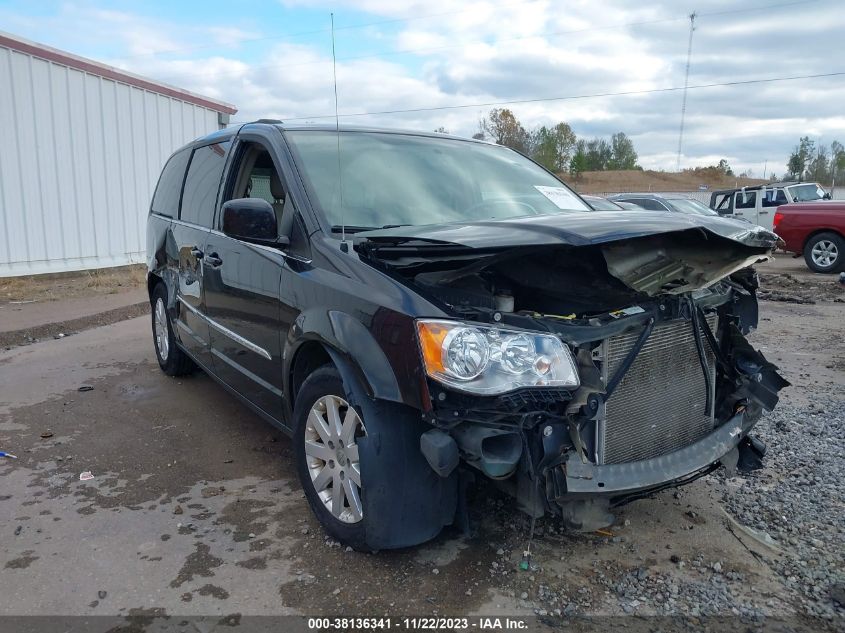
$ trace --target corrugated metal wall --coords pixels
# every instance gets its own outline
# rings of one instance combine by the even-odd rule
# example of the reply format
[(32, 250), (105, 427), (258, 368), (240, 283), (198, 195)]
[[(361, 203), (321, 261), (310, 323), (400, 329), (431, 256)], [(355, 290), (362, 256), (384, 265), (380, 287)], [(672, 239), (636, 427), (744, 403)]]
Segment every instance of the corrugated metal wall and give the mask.
[(0, 47), (0, 237), (0, 277), (105, 267), (144, 261), (145, 225), (149, 203), (162, 166), (171, 152), (188, 141), (218, 129), (218, 112), (6, 48)]

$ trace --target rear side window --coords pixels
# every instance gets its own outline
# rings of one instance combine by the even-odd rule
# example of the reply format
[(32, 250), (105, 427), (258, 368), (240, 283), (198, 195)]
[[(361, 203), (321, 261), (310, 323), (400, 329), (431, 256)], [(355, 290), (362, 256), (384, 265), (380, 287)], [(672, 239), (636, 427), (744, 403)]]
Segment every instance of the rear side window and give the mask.
[(776, 207), (787, 203), (786, 197), (783, 189), (779, 189), (775, 190), (767, 189), (762, 199), (762, 207)]
[(151, 210), (156, 213), (175, 218), (178, 214), (180, 196), (186, 168), (190, 155), (190, 151), (186, 149), (173, 154), (166, 164), (161, 175), (152, 201)]
[(182, 199), (180, 219), (187, 222), (209, 228), (212, 226), (218, 191), (230, 141), (205, 146), (195, 149), (189, 166)]

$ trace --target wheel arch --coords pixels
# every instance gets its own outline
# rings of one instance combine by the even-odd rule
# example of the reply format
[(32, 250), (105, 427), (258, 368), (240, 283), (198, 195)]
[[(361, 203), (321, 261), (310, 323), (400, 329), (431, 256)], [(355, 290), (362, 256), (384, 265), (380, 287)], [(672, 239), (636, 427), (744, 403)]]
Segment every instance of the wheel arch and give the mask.
[(299, 388), (310, 373), (322, 366), (330, 363), (335, 366), (341, 375), (345, 384), (355, 381), (369, 397), (400, 403), (406, 403), (399, 385), (395, 371), (373, 334), (359, 321), (347, 313), (335, 310), (321, 313), (302, 313), (291, 329), (285, 357), (290, 359), (284, 373), (287, 398), (292, 412)]
[(321, 340), (305, 340), (294, 352), (286, 378), (291, 409), (293, 408), (296, 396), (307, 377), (317, 369), (328, 364), (334, 364), (326, 346)]
[(823, 228), (817, 228), (807, 235), (802, 245), (802, 253), (807, 246), (813, 238), (823, 233), (831, 233), (838, 236), (840, 239), (845, 240), (845, 235), (841, 230), (831, 227), (825, 227)]
[(160, 275), (155, 272), (151, 271), (147, 272), (146, 281), (148, 296), (152, 303), (152, 297), (155, 287), (160, 283), (164, 283), (164, 281)]

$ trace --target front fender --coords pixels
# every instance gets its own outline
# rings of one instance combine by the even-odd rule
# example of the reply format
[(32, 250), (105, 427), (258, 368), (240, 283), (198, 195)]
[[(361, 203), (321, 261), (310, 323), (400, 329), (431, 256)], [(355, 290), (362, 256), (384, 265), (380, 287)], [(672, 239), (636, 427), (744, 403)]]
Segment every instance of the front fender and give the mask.
[(385, 353), (372, 334), (358, 321), (346, 313), (334, 310), (328, 312), (331, 327), (339, 348), (353, 363), (357, 364), (365, 380), (369, 395), (376, 398), (396, 402), (403, 402), (402, 397), (394, 371)]
[(422, 375), (416, 344), (413, 319), (405, 315), (382, 308), (367, 320), (369, 325), (347, 312), (335, 310), (306, 311), (300, 314), (290, 330), (284, 356), (286, 360), (285, 374), (288, 378), (286, 386), (289, 395), (293, 396), (290, 380), (292, 365), (301, 346), (309, 341), (319, 341), (337, 366), (342, 358), (370, 398), (405, 404), (418, 409), (427, 409), (428, 395), (425, 381)]

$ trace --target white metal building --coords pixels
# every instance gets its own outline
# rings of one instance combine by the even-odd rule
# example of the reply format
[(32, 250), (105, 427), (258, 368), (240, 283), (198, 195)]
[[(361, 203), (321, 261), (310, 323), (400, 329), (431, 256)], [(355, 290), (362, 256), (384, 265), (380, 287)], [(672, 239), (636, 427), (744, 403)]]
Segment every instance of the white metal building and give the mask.
[(184, 143), (225, 126), (234, 106), (134, 75), (121, 70), (0, 32), (0, 277), (98, 268), (144, 261), (146, 213), (161, 169), (168, 156)]

